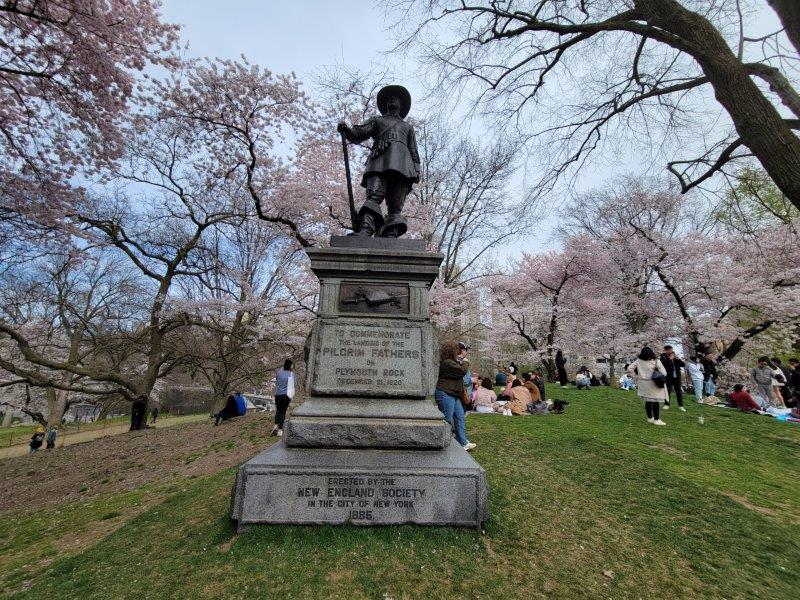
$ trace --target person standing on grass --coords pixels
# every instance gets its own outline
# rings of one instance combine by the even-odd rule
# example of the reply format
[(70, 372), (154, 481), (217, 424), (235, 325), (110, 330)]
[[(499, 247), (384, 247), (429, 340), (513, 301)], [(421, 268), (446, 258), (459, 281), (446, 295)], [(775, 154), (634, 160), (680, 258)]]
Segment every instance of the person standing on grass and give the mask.
[(459, 354), (458, 358), (467, 369), (467, 371), (463, 379), (463, 383), (467, 394), (467, 397), (471, 399), (474, 391), (473, 376), (470, 368), (468, 356), (469, 346), (462, 342), (459, 342)]
[(57, 427), (52, 427), (47, 431), (46, 442), (46, 449), (53, 449), (55, 448), (57, 433)]
[(469, 442), (466, 436), (465, 415), (461, 401), (464, 377), (468, 368), (458, 359), (462, 351), (456, 341), (445, 341), (440, 348), (440, 360), (438, 377), (434, 396), (438, 407), (447, 422), (453, 427), (456, 439), (466, 451), (470, 451), (475, 448), (476, 444)]
[(295, 385), (294, 374), (292, 370), (294, 362), (290, 359), (286, 359), (282, 368), (276, 370), (275, 399), (276, 406), (275, 423), (271, 435), (283, 436), (283, 429), (287, 410), (290, 402), (294, 395)]
[(636, 359), (628, 368), (628, 374), (635, 379), (639, 398), (644, 402), (648, 422), (660, 426), (667, 425), (659, 418), (660, 407), (667, 399), (667, 386), (661, 387), (653, 380), (653, 375), (657, 370), (665, 379), (667, 374), (664, 366), (650, 347), (644, 346)]
[(29, 453), (32, 454), (36, 453), (38, 449), (42, 446), (45, 435), (45, 430), (43, 426), (39, 426), (36, 431), (31, 438), (30, 445), (29, 443), (30, 449)]
[(140, 395), (132, 402), (131, 409), (131, 420), (130, 431), (134, 431), (142, 429), (146, 427), (146, 420), (148, 397), (145, 395)]
[(160, 412), (157, 404), (154, 404), (151, 410), (151, 416), (152, 420), (150, 423), (154, 425)]
[(568, 380), (567, 373), (565, 367), (567, 362), (563, 354), (562, 350), (558, 349), (556, 353), (555, 360), (556, 367), (558, 375), (559, 382), (562, 388), (566, 388), (568, 384)]
[(702, 364), (700, 364), (696, 356), (690, 356), (686, 368), (687, 375), (692, 382), (697, 402), (702, 404), (703, 400), (703, 394), (704, 370)]
[(681, 369), (686, 364), (676, 354), (671, 345), (664, 345), (664, 351), (659, 358), (667, 373), (666, 378), (667, 399), (664, 405), (666, 411), (670, 405), (669, 399), (671, 394), (674, 393), (678, 402), (679, 410), (686, 412), (683, 402), (683, 393), (681, 383)]
[(781, 365), (781, 360), (778, 358), (773, 358), (770, 363), (770, 367), (772, 368), (772, 385), (774, 394), (777, 400), (781, 405), (785, 406), (785, 401), (783, 391), (787, 381), (786, 373)]
[(773, 383), (773, 370), (769, 363), (769, 359), (766, 355), (758, 358), (757, 362), (757, 366), (751, 369), (750, 375), (755, 387), (756, 392), (762, 396), (769, 406), (777, 408), (783, 408), (782, 403), (779, 403), (774, 393)]
[(716, 391), (717, 372), (714, 354), (709, 352), (705, 354), (701, 361), (703, 367), (704, 377), (704, 391), (706, 395), (711, 396), (715, 395)]

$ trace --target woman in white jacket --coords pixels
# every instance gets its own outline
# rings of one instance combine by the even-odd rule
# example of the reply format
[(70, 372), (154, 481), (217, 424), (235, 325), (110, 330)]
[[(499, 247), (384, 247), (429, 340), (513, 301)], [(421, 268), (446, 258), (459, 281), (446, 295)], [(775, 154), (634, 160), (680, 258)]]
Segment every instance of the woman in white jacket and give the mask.
[(644, 403), (649, 423), (662, 426), (666, 424), (659, 417), (660, 407), (667, 399), (667, 390), (665, 385), (659, 387), (651, 376), (658, 370), (665, 379), (666, 375), (666, 369), (650, 347), (644, 346), (637, 358), (628, 368), (629, 375), (634, 378), (636, 382), (638, 395)]

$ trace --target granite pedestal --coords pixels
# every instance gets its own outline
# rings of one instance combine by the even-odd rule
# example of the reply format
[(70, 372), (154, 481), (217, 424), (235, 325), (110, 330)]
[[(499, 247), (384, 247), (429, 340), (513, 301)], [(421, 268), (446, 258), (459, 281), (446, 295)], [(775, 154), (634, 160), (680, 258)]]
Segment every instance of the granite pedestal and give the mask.
[(451, 429), (431, 400), (438, 368), (438, 347), (430, 316), (428, 292), (436, 277), (443, 255), (427, 252), (419, 240), (333, 237), (331, 247), (306, 250), (321, 285), (317, 317), (307, 343), (306, 399), (286, 423), (284, 439), (244, 464), (238, 472), (232, 498), (232, 517), (242, 527), (260, 523), (315, 524), (319, 523), (468, 525), (477, 527), (488, 518), (488, 490), (483, 469), (451, 437)]

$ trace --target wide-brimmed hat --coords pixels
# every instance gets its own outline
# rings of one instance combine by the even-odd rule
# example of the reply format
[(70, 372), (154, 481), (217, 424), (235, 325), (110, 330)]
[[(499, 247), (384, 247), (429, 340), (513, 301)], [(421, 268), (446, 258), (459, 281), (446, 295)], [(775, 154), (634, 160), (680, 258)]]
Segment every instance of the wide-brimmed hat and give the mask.
[(393, 95), (398, 96), (401, 102), (400, 116), (405, 118), (410, 111), (411, 103), (411, 97), (409, 92), (405, 87), (398, 85), (387, 85), (378, 91), (376, 101), (379, 111), (384, 115), (387, 111), (387, 105), (389, 97)]

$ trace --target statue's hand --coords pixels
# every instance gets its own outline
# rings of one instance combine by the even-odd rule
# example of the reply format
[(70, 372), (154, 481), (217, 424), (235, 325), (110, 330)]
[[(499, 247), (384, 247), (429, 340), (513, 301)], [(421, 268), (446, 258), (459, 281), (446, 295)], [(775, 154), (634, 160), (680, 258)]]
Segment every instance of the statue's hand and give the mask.
[(337, 131), (340, 133), (346, 133), (349, 128), (348, 127), (344, 121), (340, 121), (337, 125)]

